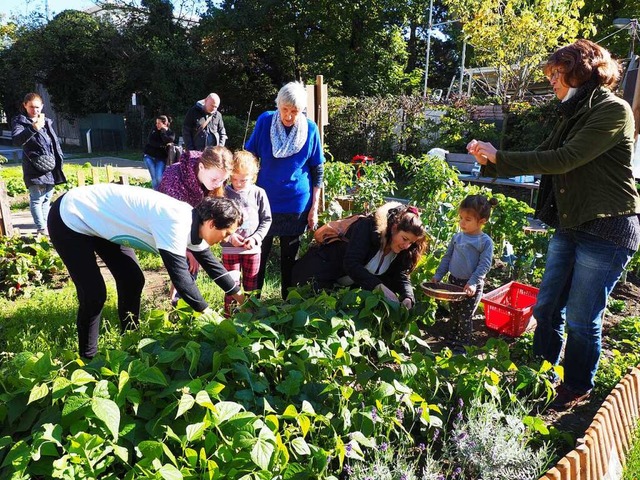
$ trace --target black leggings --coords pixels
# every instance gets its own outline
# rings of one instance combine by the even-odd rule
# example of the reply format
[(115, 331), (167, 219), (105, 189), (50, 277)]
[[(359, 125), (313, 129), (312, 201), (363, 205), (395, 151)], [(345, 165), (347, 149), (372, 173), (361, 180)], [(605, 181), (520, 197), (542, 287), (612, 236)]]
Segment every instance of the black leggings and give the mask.
[[(280, 249), (281, 293), (282, 299), (286, 299), (289, 287), (293, 286), (292, 279), (292, 272), (300, 244), (300, 236), (279, 236), (280, 244)], [(261, 254), (260, 269), (258, 275), (258, 283), (257, 287), (260, 291), (263, 287), (265, 276), (266, 266), (272, 247), (274, 236), (266, 236), (263, 240), (261, 250)]]
[(81, 356), (91, 358), (96, 356), (102, 309), (106, 300), (106, 286), (97, 263), (96, 254), (103, 260), (115, 279), (118, 298), (118, 310), (121, 331), (137, 327), (140, 309), (142, 291), (145, 279), (133, 249), (116, 244), (102, 238), (77, 233), (65, 225), (60, 215), (60, 199), (52, 205), (48, 218), (48, 229), (52, 243), (66, 266), (75, 285), (79, 304), (77, 319), (79, 350)]
[[(451, 316), (450, 321), (449, 340), (455, 343), (463, 345), (470, 345), (473, 332), (473, 316), (477, 308), (482, 296), (484, 283), (480, 282), (476, 287), (476, 291), (474, 295), (470, 297), (466, 297), (460, 301), (450, 302), (450, 312)], [(467, 284), (467, 279), (460, 279), (449, 274), (449, 283), (463, 287)]]

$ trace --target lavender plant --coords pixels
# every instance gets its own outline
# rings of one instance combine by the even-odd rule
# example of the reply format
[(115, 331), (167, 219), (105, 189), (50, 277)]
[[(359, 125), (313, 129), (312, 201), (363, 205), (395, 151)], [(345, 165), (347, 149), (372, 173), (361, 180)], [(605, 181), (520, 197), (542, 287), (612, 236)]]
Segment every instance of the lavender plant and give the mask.
[[(372, 458), (365, 462), (359, 462), (354, 465), (345, 465), (345, 471), (349, 476), (349, 480), (443, 480), (447, 478), (442, 471), (442, 466), (434, 457), (430, 449), (421, 444), (417, 449), (419, 453), (415, 452), (416, 448), (411, 448), (405, 445), (391, 447), (386, 443), (381, 443), (372, 453)], [(422, 464), (422, 469), (418, 466)]]
[(535, 451), (529, 444), (530, 437), (522, 419), (528, 414), (526, 406), (517, 401), (505, 409), (492, 400), (483, 402), (474, 398), (464, 417), (456, 419), (449, 439), (447, 456), (456, 460), (465, 473), (466, 478), (480, 478), (484, 480), (499, 480), (507, 478), (514, 480), (538, 479), (548, 467), (549, 455), (547, 443)]

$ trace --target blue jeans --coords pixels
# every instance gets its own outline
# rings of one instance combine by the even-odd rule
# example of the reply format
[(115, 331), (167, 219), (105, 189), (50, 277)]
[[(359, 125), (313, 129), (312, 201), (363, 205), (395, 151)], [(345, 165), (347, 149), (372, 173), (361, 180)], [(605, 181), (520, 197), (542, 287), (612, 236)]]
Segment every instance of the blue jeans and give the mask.
[(143, 156), (143, 160), (150, 173), (151, 177), (152, 189), (157, 190), (166, 167), (165, 160), (157, 159), (146, 154)]
[(546, 266), (533, 314), (537, 321), (533, 344), (533, 352), (554, 364), (558, 364), (562, 347), (566, 321), (567, 337), (563, 362), (565, 386), (576, 393), (587, 393), (593, 386), (601, 350), (602, 318), (610, 294), (634, 252), (588, 233), (558, 230), (549, 243)]
[(49, 213), (51, 199), (53, 194), (54, 185), (33, 185), (28, 187), (30, 202), (30, 211), (37, 229), (38, 230), (46, 230), (48, 213)]

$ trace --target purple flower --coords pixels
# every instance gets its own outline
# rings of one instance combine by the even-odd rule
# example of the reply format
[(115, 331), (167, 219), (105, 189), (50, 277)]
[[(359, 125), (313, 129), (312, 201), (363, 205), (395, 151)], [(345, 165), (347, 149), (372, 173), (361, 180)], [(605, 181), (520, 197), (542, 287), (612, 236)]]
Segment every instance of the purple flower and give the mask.
[(421, 443), (418, 445), (418, 449), (422, 452), (426, 449), (426, 445), (424, 443)]
[(401, 473), (400, 480), (408, 480), (408, 475), (404, 473), (402, 475)]
[(454, 470), (453, 475), (456, 477), (460, 476), (460, 475), (462, 472), (461, 468), (459, 467), (458, 467)]
[(372, 410), (372, 419), (374, 422), (377, 421), (378, 416), (377, 415), (377, 410), (374, 406)]
[(418, 407), (416, 411), (417, 416), (421, 416), (423, 412), (423, 409), (420, 407)]
[(462, 421), (463, 417), (462, 412), (459, 412), (456, 416), (455, 422), (456, 421), (458, 423)]
[(459, 398), (458, 401), (458, 407), (461, 408), (464, 406), (464, 402), (462, 398)]
[(353, 444), (349, 443), (347, 444), (346, 445), (346, 452), (349, 453), (352, 451), (352, 445)]
[(440, 474), (437, 478), (437, 480), (446, 480), (444, 475)]
[(404, 418), (404, 414), (402, 410), (398, 408), (396, 411), (396, 418), (400, 421), (402, 421)]
[(345, 464), (343, 469), (344, 471), (347, 475), (351, 475), (352, 473), (352, 468), (347, 464)]
[(436, 442), (438, 439), (440, 434), (440, 430), (439, 429), (435, 429), (433, 436), (433, 442)]
[(379, 446), (379, 450), (384, 452), (385, 451), (388, 449), (388, 444), (385, 442), (384, 442)]

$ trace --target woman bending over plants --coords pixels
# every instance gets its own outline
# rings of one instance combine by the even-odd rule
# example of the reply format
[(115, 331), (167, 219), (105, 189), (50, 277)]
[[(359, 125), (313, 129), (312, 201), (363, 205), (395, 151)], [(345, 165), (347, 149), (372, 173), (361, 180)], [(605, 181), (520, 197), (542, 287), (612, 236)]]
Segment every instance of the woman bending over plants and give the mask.
[(414, 270), (426, 248), (426, 236), (417, 207), (391, 202), (378, 208), (373, 214), (361, 217), (352, 224), (344, 235), (332, 242), (315, 245), (294, 265), (293, 272), (294, 284), (301, 285), (309, 283), (316, 289), (330, 289), (336, 286), (357, 286), (369, 291), (381, 290), (388, 300), (401, 303), (407, 308), (412, 308), (416, 302), (410, 280), (410, 273)]
[(150, 189), (112, 184), (102, 184), (71, 189), (53, 204), (47, 221), (52, 243), (66, 266), (76, 287), (79, 304), (77, 321), (80, 356), (92, 359), (97, 353), (102, 308), (106, 299), (106, 287), (96, 260), (96, 255), (100, 256), (114, 277), (118, 296), (118, 312), (122, 331), (137, 327), (142, 293), (145, 280), (133, 248), (159, 253), (174, 285), (182, 297), (194, 310), (208, 314), (212, 311), (189, 273), (185, 251), (190, 250), (207, 273), (225, 293), (233, 296), (238, 303), (243, 303), (244, 296), (232, 277), (210, 251), (210, 246), (233, 234), (242, 222), (242, 213), (236, 202), (230, 199), (206, 197), (194, 208), (187, 204)]

